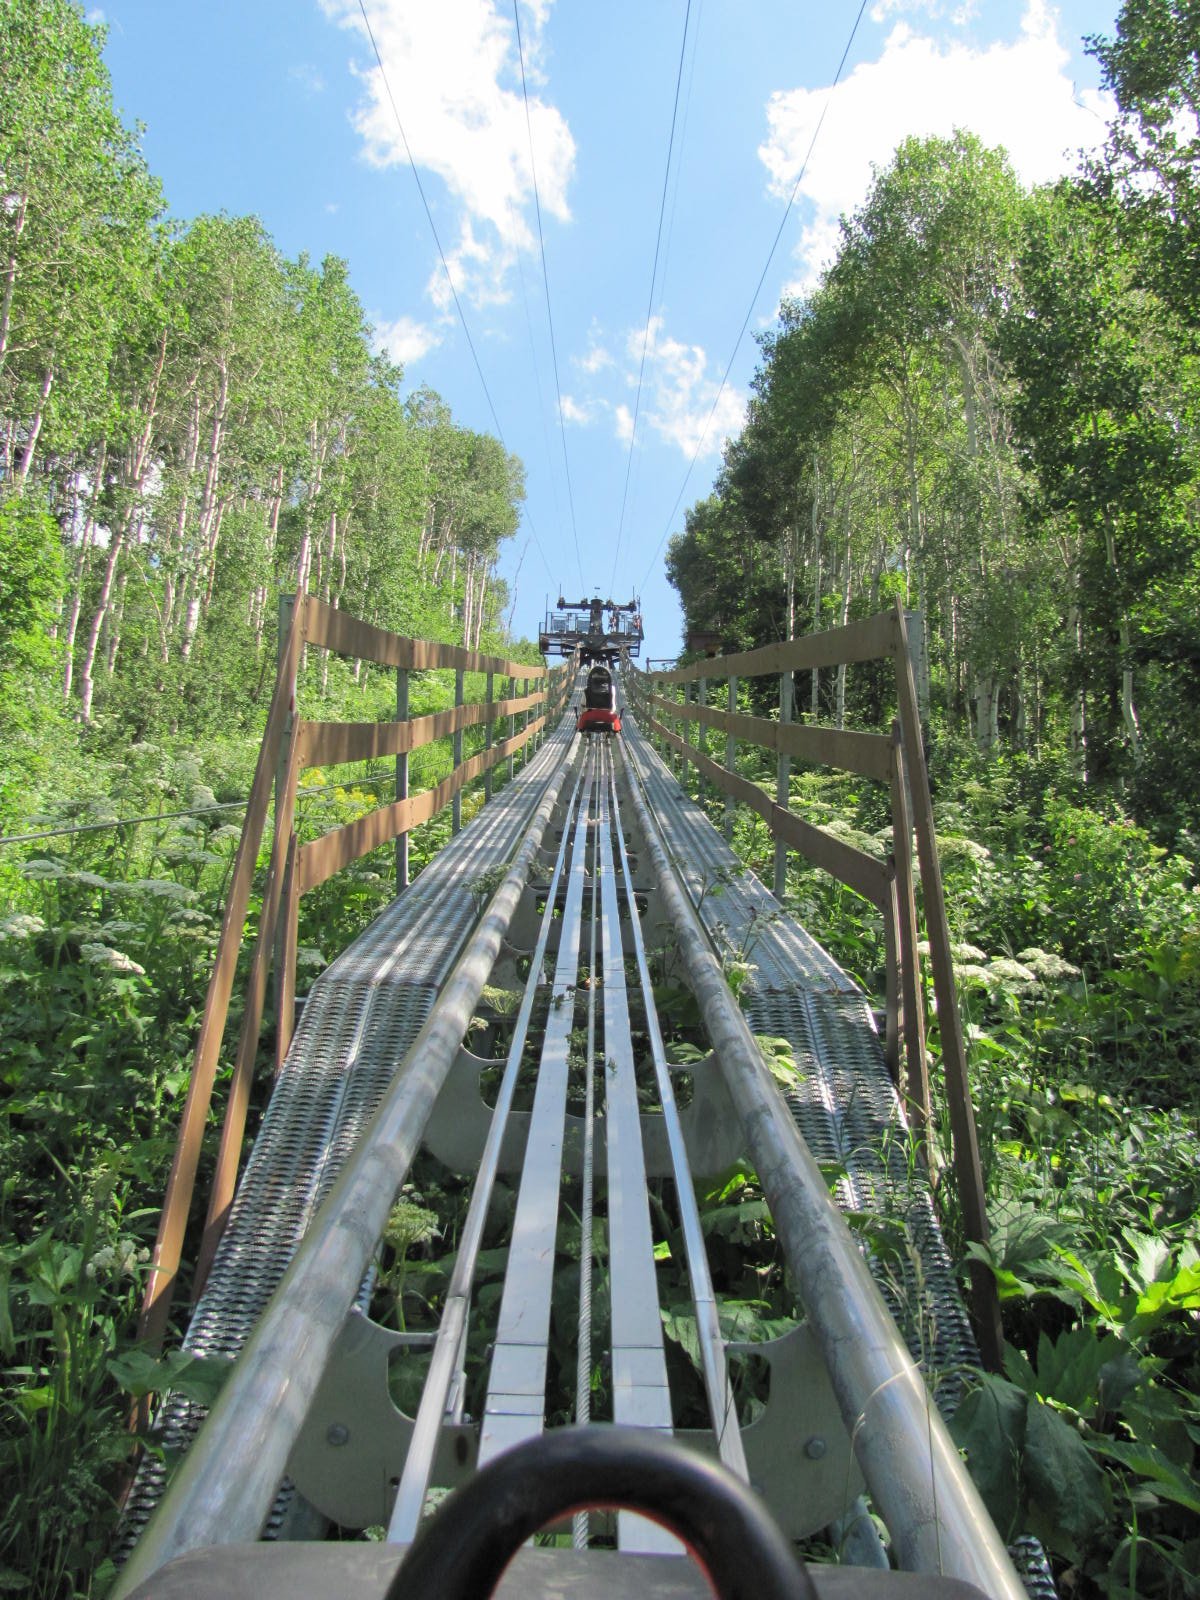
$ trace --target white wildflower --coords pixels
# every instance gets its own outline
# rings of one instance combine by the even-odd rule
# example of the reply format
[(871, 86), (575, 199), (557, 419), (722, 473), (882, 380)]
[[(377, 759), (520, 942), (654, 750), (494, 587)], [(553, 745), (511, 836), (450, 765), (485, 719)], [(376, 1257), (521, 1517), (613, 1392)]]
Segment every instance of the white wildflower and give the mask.
[(109, 880), (93, 873), (81, 870), (70, 870), (63, 874), (65, 880), (89, 887), (105, 889), (110, 887)]
[(982, 864), (990, 860), (992, 854), (986, 847), (963, 835), (944, 834), (939, 837), (937, 844), (939, 858), (945, 860), (956, 858), (964, 858), (976, 864)]
[(1050, 981), (1080, 977), (1080, 969), (1056, 953), (1046, 951), (1038, 947), (1030, 947), (1018, 952), (1018, 960), (1029, 968), (1043, 981)]
[(991, 974), (989, 969), (975, 963), (968, 963), (954, 968), (956, 978), (962, 983), (979, 983), (986, 986), (989, 982)]
[(65, 870), (61, 863), (53, 860), (42, 858), (38, 858), (25, 863), (21, 869), (25, 877), (40, 880), (52, 880), (62, 878), (65, 874)]
[(172, 880), (154, 879), (139, 879), (125, 886), (130, 892), (142, 892), (160, 898), (174, 900), (181, 903), (190, 903), (197, 898), (196, 892)]
[(27, 938), (45, 931), (46, 924), (40, 916), (28, 913), (12, 913), (0, 922), (0, 937), (11, 938)]
[(149, 1249), (139, 1245), (135, 1239), (124, 1237), (117, 1240), (115, 1244), (104, 1245), (95, 1252), (87, 1263), (86, 1271), (88, 1277), (94, 1279), (101, 1273), (114, 1274), (119, 1277), (132, 1277), (137, 1266), (149, 1261)]
[(990, 961), (987, 971), (993, 981), (1020, 987), (1036, 986), (1039, 978), (1030, 968), (1011, 958), (1001, 957)]
[(978, 947), (967, 942), (951, 942), (951, 955), (953, 960), (957, 962), (973, 962), (982, 963), (988, 960), (987, 953)]
[(145, 975), (145, 969), (124, 953), (105, 944), (89, 942), (82, 944), (80, 948), (82, 957), (91, 964), (111, 971), (136, 975)]

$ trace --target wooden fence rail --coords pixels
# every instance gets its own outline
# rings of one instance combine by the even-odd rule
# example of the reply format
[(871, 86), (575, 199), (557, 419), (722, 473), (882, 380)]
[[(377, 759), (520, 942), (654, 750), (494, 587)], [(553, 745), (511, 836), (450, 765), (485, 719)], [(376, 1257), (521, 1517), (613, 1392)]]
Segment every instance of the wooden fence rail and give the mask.
[[(483, 775), (490, 795), (492, 770), (528, 751), (567, 702), (570, 672), (388, 633), (302, 592), (282, 603), (277, 675), (235, 862), (142, 1307), (138, 1337), (153, 1351), (161, 1347), (177, 1285), (181, 1256), (257, 864), (273, 788), (275, 804), (272, 844), (250, 967), (241, 1030), (223, 1119), (212, 1190), (193, 1283), (193, 1295), (201, 1291), (230, 1210), (242, 1151), (250, 1091), (272, 966), (277, 973), (278, 1008), (276, 1066), (282, 1065), (294, 1026), (295, 962), (299, 899), (305, 893), (372, 849), (396, 840), (398, 893), (408, 882), (408, 832), (452, 803), (454, 832), (460, 826), (462, 790)], [(397, 719), (370, 724), (309, 721), (299, 716), (296, 701), (297, 676), (304, 646), (318, 647), (397, 669)], [(303, 769), (396, 756), (397, 799), (318, 839), (301, 845), (295, 831), (297, 787)], [(455, 705), (452, 709), (413, 719), (408, 718), (409, 673), (437, 669), (455, 671)], [(447, 736), (454, 741), (453, 771), (434, 788), (415, 796), (408, 793), (408, 754)], [(464, 674), (485, 675), (486, 697), (476, 704), (464, 701)], [(485, 748), (464, 760), (463, 730), (483, 725)], [(507, 717), (508, 737), (494, 740), (494, 724)], [(493, 696), (497, 677), (508, 686), (501, 698)]]
[[(658, 739), (660, 749), (695, 767), (700, 793), (705, 783), (726, 797), (726, 834), (731, 837), (733, 806), (746, 805), (765, 820), (776, 843), (775, 893), (783, 897), (787, 850), (793, 849), (864, 897), (881, 912), (884, 928), (886, 979), (885, 1056), (903, 1090), (917, 1137), (924, 1142), (931, 1114), (913, 855), (915, 837), (941, 1048), (945, 1097), (951, 1128), (954, 1169), (966, 1237), (973, 1242), (988, 1242), (987, 1212), (921, 730), (904, 613), (898, 602), (894, 610), (832, 630), (670, 669), (625, 669), (628, 693), (640, 725)], [(892, 815), (892, 850), (884, 862), (792, 813), (787, 805), (792, 757), (852, 772), (888, 785)], [(898, 716), (888, 735), (835, 729), (793, 721), (793, 673), (873, 661), (887, 662), (894, 670)], [(982, 1263), (972, 1263), (972, 1314), (985, 1362), (998, 1368), (1002, 1341), (994, 1278)], [(779, 721), (736, 712), (737, 685), (740, 679), (779, 675)], [(735, 771), (739, 743), (774, 752), (778, 759), (774, 794)], [(726, 682), (726, 710), (708, 703), (708, 687), (714, 680)], [(725, 735), (725, 762), (716, 761), (707, 750), (709, 731)], [(679, 688), (680, 700), (656, 691), (662, 687)]]

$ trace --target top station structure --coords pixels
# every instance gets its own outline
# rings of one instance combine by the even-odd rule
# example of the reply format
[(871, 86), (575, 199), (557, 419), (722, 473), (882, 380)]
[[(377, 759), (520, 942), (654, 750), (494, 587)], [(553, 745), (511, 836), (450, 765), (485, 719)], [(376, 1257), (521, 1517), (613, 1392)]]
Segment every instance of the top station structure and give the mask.
[(636, 597), (624, 605), (597, 595), (572, 603), (560, 595), (557, 601), (557, 609), (548, 610), (539, 637), (539, 647), (544, 656), (573, 656), (578, 653), (583, 664), (595, 661), (615, 662), (622, 653), (634, 659), (639, 655), (643, 633), (640, 603)]

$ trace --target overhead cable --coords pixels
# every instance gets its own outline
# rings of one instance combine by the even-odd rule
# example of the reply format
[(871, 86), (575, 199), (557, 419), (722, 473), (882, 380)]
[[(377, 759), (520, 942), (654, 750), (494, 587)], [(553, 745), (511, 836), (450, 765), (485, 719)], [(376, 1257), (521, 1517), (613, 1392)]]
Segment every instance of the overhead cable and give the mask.
[(794, 205), (799, 189), (807, 170), (835, 91), (839, 83), (868, 1), (862, 0), (860, 5), (807, 151), (798, 173), (786, 207), (753, 293), (700, 437), (667, 520), (667, 525), (655, 548), (641, 585), (644, 589), (666, 540), (707, 436), (762, 288)]
[(573, 539), (580, 581), (586, 588), (581, 559), (565, 430), (565, 424), (545, 249), (529, 102), (527, 90), (519, 12), (519, 0), (513, 0), (513, 6), (531, 168), (541, 263), (558, 409), (558, 414)]
[(648, 345), (657, 279), (668, 190), (691, 10), (691, 0), (687, 2), (676, 77), (668, 147), (662, 187), (651, 278), (629, 447), (610, 585), (610, 590), (614, 591), (628, 498)]

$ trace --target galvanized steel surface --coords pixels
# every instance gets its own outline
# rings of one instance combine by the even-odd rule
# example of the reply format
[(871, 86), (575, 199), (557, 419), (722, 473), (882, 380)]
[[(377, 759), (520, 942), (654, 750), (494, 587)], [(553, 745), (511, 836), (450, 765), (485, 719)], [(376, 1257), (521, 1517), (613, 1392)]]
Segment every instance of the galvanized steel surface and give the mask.
[(715, 831), (703, 810), (684, 793), (631, 718), (625, 735), (663, 844), (717, 950), (727, 957), (741, 956), (752, 966), (741, 994), (753, 1033), (788, 1039), (802, 1079), (784, 1098), (815, 1159), (842, 1168), (836, 1192), (845, 1209), (888, 1217), (907, 1225), (917, 1260), (868, 1256), (868, 1262), (915, 1359), (921, 1362), (944, 1416), (951, 1415), (963, 1393), (962, 1366), (978, 1362), (978, 1352), (933, 1209), (924, 1166), (911, 1160), (912, 1144), (902, 1104), (887, 1069), (870, 1006), (858, 985), (800, 925), (782, 913), (776, 900)]
[[(246, 1344), (300, 1245), (317, 1209), (357, 1147), (361, 1134), (427, 1020), (445, 976), (479, 913), (473, 884), (483, 871), (508, 857), (519, 840), (522, 884), (549, 816), (547, 785), (555, 794), (566, 776), (560, 765), (571, 737), (565, 726), (479, 819), (480, 825), (458, 836), (405, 894), (391, 905), (315, 984), (249, 1162), (206, 1289), (183, 1346), (195, 1354), (236, 1354)], [(215, 1481), (209, 1498), (183, 1506), (168, 1529), (141, 1534), (120, 1589), (185, 1547), (258, 1534), (270, 1503), (257, 1508), (254, 1498), (239, 1493), (237, 1506), (226, 1506), (219, 1479), (233, 1469), (231, 1459), (210, 1474)], [(132, 1545), (163, 1494), (164, 1471), (158, 1459), (147, 1456), (130, 1497), (126, 1520)], [(317, 1306), (302, 1307), (287, 1340), (267, 1350), (266, 1365), (285, 1378), (312, 1347)], [(343, 1243), (353, 1283), (323, 1291), (342, 1299), (335, 1323), (344, 1315), (382, 1228), (382, 1219), (369, 1240), (354, 1226)], [(170, 1396), (162, 1420), (162, 1436), (168, 1448), (187, 1448), (204, 1414), (190, 1402)], [(242, 1452), (267, 1458), (266, 1441), (249, 1429)], [(284, 1435), (289, 1418), (264, 1418), (264, 1433)], [(477, 979), (482, 987), (504, 930), (496, 928), (492, 955)], [(196, 1478), (195, 1454), (189, 1450), (180, 1477)], [(377, 1202), (387, 1212), (396, 1183)], [(331, 1276), (340, 1282), (348, 1268), (334, 1264)], [(236, 1381), (240, 1391), (248, 1386), (240, 1368)], [(510, 899), (515, 907), (520, 887), (514, 882)], [(308, 1311), (314, 1313), (314, 1329), (304, 1325)], [(276, 1485), (282, 1473), (282, 1458), (273, 1472)], [(291, 1425), (303, 1420), (290, 1410)]]
[(660, 874), (659, 888), (670, 911), (675, 940), (735, 1102), (784, 1253), (825, 1359), (872, 1496), (889, 1529), (902, 1568), (949, 1574), (979, 1585), (994, 1600), (1021, 1600), (1024, 1592), (1011, 1562), (888, 1312), (881, 1302), (856, 1243), (837, 1211), (830, 1206), (823, 1176), (777, 1095), (746, 1021), (733, 998), (694, 909), (676, 883), (672, 867), (654, 832), (637, 785), (631, 788), (634, 810), (643, 814), (647, 848)]
[[(244, 1175), (226, 1235), (185, 1343), (196, 1354), (235, 1354), (243, 1347), (338, 1174), (361, 1163), (363, 1134), (390, 1088), (397, 1066), (416, 1039), (478, 913), (480, 873), (517, 849), (531, 861), (529, 826), (546, 784), (572, 744), (569, 717), (525, 770), (318, 981), (304, 1009), (293, 1046)], [(929, 1376), (951, 1371), (975, 1352), (924, 1180), (907, 1159), (907, 1131), (865, 998), (854, 983), (805, 931), (787, 919), (679, 787), (629, 720), (625, 737), (646, 807), (638, 882), (667, 877), (669, 856), (718, 951), (746, 956), (753, 965), (746, 991), (751, 1028), (789, 1039), (803, 1075), (778, 1113), (798, 1126), (818, 1160), (839, 1164), (841, 1203), (904, 1221), (917, 1251), (901, 1268), (869, 1257), (870, 1270)], [(945, 1538), (952, 1557), (945, 1570), (987, 1579), (987, 1593), (1008, 1598), (1021, 1592), (989, 1525), (977, 1526), (959, 1498), (960, 1464), (946, 1458), (939, 1426), (894, 1334), (876, 1330), (871, 1314), (853, 1336), (869, 1345), (867, 1364), (837, 1341), (852, 1337), (849, 1325), (831, 1336), (836, 1380), (845, 1396), (874, 1371), (855, 1403), (879, 1438), (875, 1466), (908, 1455), (912, 1441), (896, 1442), (919, 1416), (950, 1499), (930, 1512), (920, 1490), (893, 1484), (889, 1497), (901, 1523), (896, 1545), (906, 1562), (930, 1570), (930, 1539)], [(633, 877), (618, 872), (610, 841), (601, 876), (615, 1031), (603, 1050), (610, 1093), (608, 1147), (618, 1211), (611, 1242), (617, 1244), (625, 1188), (645, 1189), (644, 1168), (635, 1160), (622, 1188), (623, 1151), (640, 1150), (642, 1138), (627, 1035), (618, 1025), (625, 980), (619, 920), (635, 894)], [(643, 1328), (613, 1368), (619, 1394), (644, 1388), (643, 1357), (663, 1348), (654, 1282), (618, 1294), (618, 1278), (646, 1253), (639, 1248), (614, 1261), (614, 1345), (626, 1346), (622, 1324), (639, 1307), (655, 1310), (654, 1339)], [(260, 1376), (270, 1364), (317, 1366), (316, 1344), (299, 1304), (254, 1357)], [(223, 1527), (220, 1492), (213, 1484), (199, 1492), (206, 1538), (249, 1537), (258, 1526), (243, 1504)], [(194, 1540), (177, 1516), (173, 1533), (152, 1535), (121, 1587)], [(161, 1493), (161, 1470), (149, 1463), (138, 1477), (128, 1516), (134, 1536)], [(162, 1425), (168, 1446), (185, 1448), (202, 1415), (191, 1404), (171, 1400)], [(250, 1406), (238, 1454), (244, 1464), (281, 1421)], [(580, 954), (571, 936), (558, 956), (568, 1034), (574, 977)], [(761, 1106), (750, 1122), (776, 1142), (785, 1169), (796, 1153)], [(668, 909), (680, 940), (689, 938), (670, 883), (660, 882), (653, 903)], [(344, 1257), (365, 1264), (373, 1247), (356, 1217)], [(957, 1377), (935, 1378), (938, 1405), (950, 1411), (960, 1395)], [(393, 1142), (411, 1143), (419, 1108), (391, 1124)], [(332, 1256), (316, 1291), (331, 1305), (337, 1272)], [(979, 1568), (959, 1560), (962, 1541), (982, 1543)], [(865, 1274), (855, 1248), (840, 1289)], [(528, 1425), (541, 1427), (541, 1410), (531, 1385)], [(808, 1219), (824, 1249), (825, 1221), (814, 1211)], [(796, 1223), (784, 1205), (777, 1219), (782, 1235)], [(881, 1381), (870, 1360), (892, 1364)], [(889, 1500), (888, 1490), (875, 1483), (877, 1504)], [(290, 1416), (297, 1396), (277, 1402)], [(338, 1288), (347, 1305), (356, 1285)], [(259, 1462), (256, 1482), (271, 1475)]]

